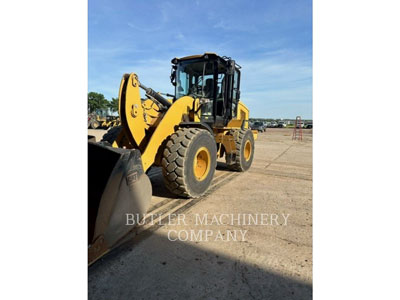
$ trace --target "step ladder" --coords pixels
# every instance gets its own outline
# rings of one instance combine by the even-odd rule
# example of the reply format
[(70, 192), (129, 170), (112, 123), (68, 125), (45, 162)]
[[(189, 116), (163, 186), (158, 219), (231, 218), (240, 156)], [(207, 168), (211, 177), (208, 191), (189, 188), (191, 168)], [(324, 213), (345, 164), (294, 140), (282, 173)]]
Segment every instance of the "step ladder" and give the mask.
[(303, 136), (302, 128), (302, 124), (301, 117), (299, 116), (297, 116), (295, 122), (294, 130), (293, 131), (292, 140), (298, 140), (302, 141), (302, 134)]

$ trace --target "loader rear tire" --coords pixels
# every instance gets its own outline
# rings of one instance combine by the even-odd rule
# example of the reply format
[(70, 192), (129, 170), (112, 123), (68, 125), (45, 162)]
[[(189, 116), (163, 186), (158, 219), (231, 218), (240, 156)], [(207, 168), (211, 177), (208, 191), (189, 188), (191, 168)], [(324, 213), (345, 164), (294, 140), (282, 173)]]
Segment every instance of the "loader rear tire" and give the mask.
[(216, 167), (217, 150), (215, 140), (209, 131), (197, 128), (185, 128), (179, 130), (172, 134), (167, 143), (163, 152), (162, 165), (164, 180), (166, 187), (173, 193), (179, 196), (189, 198), (197, 198), (201, 196), (208, 190), (214, 175)]
[(111, 144), (109, 145), (112, 145), (114, 141), (115, 141), (122, 130), (122, 126), (118, 126), (110, 128), (107, 132), (102, 138), (101, 142), (107, 142)]
[(233, 131), (233, 134), (235, 141), (236, 148), (235, 153), (235, 163), (229, 166), (230, 169), (241, 172), (247, 171), (250, 167), (252, 163), (254, 156), (254, 137), (252, 132), (249, 128), (249, 130), (237, 130)]

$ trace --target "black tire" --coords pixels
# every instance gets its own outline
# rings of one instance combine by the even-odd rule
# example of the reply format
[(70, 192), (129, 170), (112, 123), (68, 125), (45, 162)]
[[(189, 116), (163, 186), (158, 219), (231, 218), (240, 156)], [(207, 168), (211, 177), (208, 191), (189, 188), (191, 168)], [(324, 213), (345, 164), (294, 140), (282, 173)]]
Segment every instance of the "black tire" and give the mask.
[[(195, 128), (183, 128), (172, 134), (167, 143), (163, 152), (162, 161), (162, 166), (165, 185), (171, 192), (181, 197), (196, 198), (201, 196), (208, 190), (214, 175), (216, 167), (217, 149), (214, 137), (206, 130)], [(195, 173), (197, 170), (194, 164), (203, 152), (208, 156), (207, 163), (204, 163), (206, 169), (200, 177), (196, 177)]]
[(107, 133), (106, 132), (102, 138), (101, 142), (107, 142), (111, 145), (112, 145), (114, 141), (115, 141), (122, 130), (122, 126), (118, 126), (114, 127), (111, 127), (113, 128), (109, 129)]
[(90, 127), (91, 129), (95, 129), (99, 128), (100, 124), (97, 120), (95, 120), (90, 123)]
[[(254, 138), (253, 134), (251, 130), (234, 130), (233, 134), (235, 141), (236, 148), (235, 163), (229, 166), (230, 169), (241, 172), (247, 171), (250, 167), (252, 163), (254, 156)], [(245, 152), (248, 142), (250, 145), (250, 154), (248, 155)], [(246, 155), (248, 156), (246, 160)]]

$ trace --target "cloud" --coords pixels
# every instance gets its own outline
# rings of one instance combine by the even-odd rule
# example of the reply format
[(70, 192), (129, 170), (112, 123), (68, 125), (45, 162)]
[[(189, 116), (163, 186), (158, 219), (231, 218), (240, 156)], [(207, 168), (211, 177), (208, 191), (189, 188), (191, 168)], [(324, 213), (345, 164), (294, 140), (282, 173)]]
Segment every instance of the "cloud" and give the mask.
[(185, 36), (181, 33), (178, 33), (176, 36), (177, 39), (181, 41), (184, 41), (185, 40)]
[(174, 93), (174, 88), (170, 82), (169, 78), (171, 70), (171, 66), (170, 59), (163, 60), (159, 59), (144, 59), (140, 60), (136, 60), (130, 63), (126, 62), (117, 62), (112, 64), (112, 66), (107, 66), (107, 72), (99, 72), (92, 76), (89, 71), (89, 90), (103, 93), (107, 99), (110, 99), (117, 96), (119, 91), (120, 83), (123, 74), (133, 72), (137, 74), (141, 82), (147, 86), (152, 88), (157, 91), (168, 93)]
[(172, 58), (207, 52), (211, 52), (232, 57), (242, 66), (241, 94), (242, 98), (250, 108), (252, 116), (284, 117), (299, 114), (306, 117), (312, 114), (312, 9), (311, 0), (286, 1), (278, 0), (264, 1), (240, 0), (218, 1), (212, 0), (194, 1), (180, 1), (178, 6), (175, 2), (153, 0), (133, 2), (104, 0), (100, 2), (89, 0), (89, 90), (103, 93), (107, 98), (116, 97), (121, 78), (124, 73), (136, 72), (143, 83), (156, 90), (170, 93), (174, 90), (169, 79)]
[(216, 29), (221, 29), (225, 31), (247, 32), (254, 32), (256, 28), (255, 27), (254, 25), (250, 24), (245, 24), (233, 21), (233, 20), (229, 22), (224, 20), (220, 20), (212, 26)]
[(134, 24), (130, 22), (127, 23), (127, 24), (130, 28), (141, 31), (142, 32), (150, 33), (151, 32), (156, 32), (160, 30), (164, 26), (158, 25), (160, 26), (154, 26), (150, 23), (151, 24), (146, 24), (143, 26), (139, 26)]
[[(259, 58), (240, 61), (240, 64), (243, 66), (241, 76), (241, 97), (244, 102), (248, 104), (252, 116), (259, 117), (272, 116), (292, 117), (297, 114), (302, 115), (306, 118), (311, 118), (312, 94), (312, 69), (311, 60), (304, 58), (288, 59), (285, 55), (275, 56), (275, 57), (260, 59)], [(276, 116), (278, 106), (281, 112)]]

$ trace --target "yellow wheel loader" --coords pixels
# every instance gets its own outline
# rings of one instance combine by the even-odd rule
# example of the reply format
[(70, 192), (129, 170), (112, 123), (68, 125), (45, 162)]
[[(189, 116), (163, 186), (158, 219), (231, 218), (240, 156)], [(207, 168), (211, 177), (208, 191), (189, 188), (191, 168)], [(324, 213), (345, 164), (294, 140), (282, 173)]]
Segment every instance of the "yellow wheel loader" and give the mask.
[(94, 112), (90, 113), (88, 117), (88, 128), (95, 129), (101, 128), (102, 129), (108, 128), (111, 124), (111, 121), (109, 121), (109, 117), (106, 116), (106, 112), (103, 110), (99, 109)]
[[(166, 187), (179, 197), (195, 198), (203, 195), (209, 188), (215, 172), (218, 158), (225, 157), (226, 164), (233, 170), (243, 172), (250, 168), (254, 155), (254, 141), (257, 137), (257, 133), (250, 130), (248, 125), (249, 111), (240, 99), (240, 66), (228, 57), (221, 57), (213, 53), (173, 59), (170, 79), (175, 88), (175, 94), (171, 99), (167, 99), (139, 81), (139, 77), (135, 73), (123, 75), (119, 93), (119, 113), (121, 126), (111, 128), (98, 144), (89, 138), (89, 173), (88, 187), (89, 205), (89, 263), (92, 263), (117, 245), (126, 234), (132, 230), (132, 226), (126, 226), (126, 214), (133, 214), (142, 219), (148, 208), (152, 194), (152, 186), (146, 173), (152, 166), (161, 167)], [(146, 98), (141, 99), (140, 89), (145, 91)]]
[(92, 129), (96, 129), (100, 127), (101, 123), (98, 119), (98, 115), (97, 117), (96, 113), (90, 113), (88, 116), (88, 128)]

